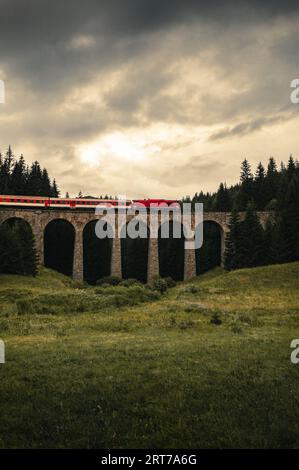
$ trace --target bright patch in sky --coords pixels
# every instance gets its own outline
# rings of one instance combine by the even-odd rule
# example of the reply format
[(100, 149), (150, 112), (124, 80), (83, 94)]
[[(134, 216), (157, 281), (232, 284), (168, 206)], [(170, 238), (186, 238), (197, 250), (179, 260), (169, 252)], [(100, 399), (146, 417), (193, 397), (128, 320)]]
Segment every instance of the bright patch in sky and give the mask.
[(103, 158), (122, 160), (125, 162), (140, 162), (152, 157), (162, 152), (169, 153), (173, 153), (179, 148), (187, 147), (198, 141), (200, 133), (198, 129), (186, 128), (180, 126), (164, 125), (160, 124), (143, 129), (137, 129), (124, 132), (117, 131), (102, 136), (93, 142), (79, 146), (78, 151), (81, 161), (89, 164), (94, 167), (99, 164)]

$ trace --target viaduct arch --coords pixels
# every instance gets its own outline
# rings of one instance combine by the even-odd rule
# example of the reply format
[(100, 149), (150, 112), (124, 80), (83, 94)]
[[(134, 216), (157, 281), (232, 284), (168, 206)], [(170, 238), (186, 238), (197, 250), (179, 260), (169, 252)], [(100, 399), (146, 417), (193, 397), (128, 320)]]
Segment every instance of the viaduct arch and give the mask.
[[(83, 231), (86, 225), (92, 221), (101, 219), (103, 216), (97, 215), (93, 212), (82, 211), (78, 210), (70, 211), (58, 209), (24, 209), (0, 208), (0, 224), (8, 219), (17, 218), (23, 219), (30, 224), (36, 241), (36, 246), (39, 262), (40, 264), (44, 264), (44, 235), (46, 226), (52, 221), (59, 219), (69, 222), (74, 228), (75, 232), (72, 276), (74, 280), (83, 281)], [(219, 226), (221, 234), (221, 255), (222, 265), (224, 260), (225, 238), (229, 230), (230, 212), (203, 212), (203, 222), (209, 221), (213, 222)], [(148, 243), (148, 253), (147, 280), (150, 281), (154, 276), (159, 275), (159, 261), (158, 238), (149, 238)], [(121, 239), (117, 236), (112, 239), (110, 274), (122, 277), (121, 248)], [(196, 269), (195, 250), (189, 249), (184, 249), (184, 281), (196, 276)], [(257, 212), (263, 227), (265, 225), (271, 213), (269, 212)], [(126, 223), (135, 216), (126, 214)], [(150, 214), (147, 214), (147, 224), (150, 228)], [(164, 222), (159, 215), (159, 226)], [(246, 213), (240, 213), (241, 220)], [(194, 230), (194, 217), (191, 222)], [(118, 230), (116, 217), (116, 234)], [(170, 220), (173, 214), (170, 211)]]

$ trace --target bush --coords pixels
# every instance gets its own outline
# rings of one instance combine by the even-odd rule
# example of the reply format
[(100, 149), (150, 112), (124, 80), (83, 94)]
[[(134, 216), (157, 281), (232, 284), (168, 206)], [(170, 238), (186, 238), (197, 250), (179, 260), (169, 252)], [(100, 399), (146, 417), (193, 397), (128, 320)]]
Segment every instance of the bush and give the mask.
[(149, 285), (150, 289), (155, 290), (163, 294), (167, 291), (167, 283), (164, 279), (159, 276), (156, 276)]
[(108, 289), (104, 292), (110, 292), (105, 298), (105, 305), (108, 307), (114, 307), (132, 306), (136, 305), (140, 303), (152, 301), (159, 299), (159, 293), (146, 288), (141, 285), (136, 285), (128, 287), (119, 286), (112, 288)]
[(102, 294), (104, 289), (109, 288), (111, 288), (111, 285), (105, 282), (104, 283), (99, 285), (101, 286), (97, 289), (95, 289), (95, 292), (101, 294)]
[(126, 287), (135, 286), (137, 285), (142, 286), (142, 284), (139, 280), (132, 278), (128, 278), (130, 279), (126, 279), (122, 281), (121, 281), (119, 285), (122, 286)]
[(170, 277), (167, 277), (163, 278), (167, 284), (167, 287), (170, 288), (176, 287), (176, 281), (169, 276)]
[(223, 324), (222, 323), (222, 321), (219, 313), (218, 312), (214, 312), (210, 321), (210, 323), (217, 325)]
[(196, 294), (200, 292), (200, 288), (199, 288), (192, 284), (189, 284), (179, 289), (178, 293), (178, 297), (183, 297), (187, 295), (189, 298), (189, 294)]
[(201, 304), (196, 303), (192, 303), (188, 305), (183, 310), (187, 313), (193, 313), (191, 312), (198, 313), (202, 313), (202, 312), (204, 308)]
[(232, 332), (236, 334), (241, 334), (242, 332), (242, 328), (238, 323), (234, 323), (233, 325), (232, 323), (231, 330)]
[(122, 280), (120, 277), (116, 276), (106, 276), (96, 281), (96, 285), (98, 285), (100, 286), (104, 284), (107, 284), (111, 286), (115, 286), (119, 285), (122, 281)]
[(17, 300), (17, 311), (19, 315), (27, 314), (28, 313), (32, 313), (32, 305), (31, 301), (24, 299), (20, 300)]
[(195, 322), (193, 321), (184, 321), (186, 322), (182, 322), (179, 324), (179, 328), (183, 330), (190, 328), (193, 328), (195, 326)]

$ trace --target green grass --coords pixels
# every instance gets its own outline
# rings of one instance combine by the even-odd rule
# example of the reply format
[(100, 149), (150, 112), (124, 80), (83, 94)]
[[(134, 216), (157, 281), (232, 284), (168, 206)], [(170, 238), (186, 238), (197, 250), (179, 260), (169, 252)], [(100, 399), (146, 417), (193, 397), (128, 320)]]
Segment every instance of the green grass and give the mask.
[[(299, 337), (299, 263), (287, 264), (226, 273), (217, 269), (187, 283), (182, 283), (162, 296), (139, 286), (107, 288), (83, 288), (64, 276), (42, 268), (38, 278), (0, 275), (0, 336), (6, 343), (6, 364), (0, 364), (0, 447), (35, 447), (124, 448), (181, 447), (192, 448), (223, 447), (299, 447), (299, 366), (290, 363), (290, 341)], [(222, 320), (219, 326), (210, 322), (215, 314)]]

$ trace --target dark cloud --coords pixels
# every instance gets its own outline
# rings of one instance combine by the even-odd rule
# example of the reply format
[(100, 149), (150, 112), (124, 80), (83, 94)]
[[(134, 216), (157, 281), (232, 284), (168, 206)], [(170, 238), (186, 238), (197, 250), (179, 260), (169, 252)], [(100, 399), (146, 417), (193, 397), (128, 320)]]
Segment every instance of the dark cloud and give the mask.
[[(163, 186), (181, 188), (197, 182), (199, 173), (208, 182), (219, 179), (219, 175), (211, 176), (215, 165), (228, 173), (228, 164), (210, 148), (205, 154), (200, 145), (231, 142), (233, 137), (249, 136), (289, 121), (298, 112), (290, 108), (289, 83), (297, 74), (298, 28), (299, 1), (282, 1), (184, 0), (76, 0), (57, 1), (33, 0), (0, 0), (0, 78), (6, 79), (7, 103), (0, 111), (0, 142), (19, 146), (21, 152), (28, 149), (29, 157), (42, 159), (67, 189), (76, 191), (82, 188), (81, 177), (87, 182), (86, 192), (92, 192), (101, 184), (104, 192), (116, 192), (132, 178), (134, 191), (140, 195), (154, 186), (156, 191)], [(133, 165), (110, 158), (111, 164), (98, 178), (92, 167), (82, 169), (78, 149), (116, 131), (126, 133), (135, 128), (136, 133), (154, 125), (163, 126), (163, 133), (143, 145), (146, 151), (152, 147), (152, 140), (161, 150), (161, 156), (153, 155), (150, 162)], [(206, 129), (206, 138), (197, 135), (195, 131), (183, 133), (193, 126)], [(183, 136), (178, 137), (166, 133), (173, 126), (181, 127)], [(164, 158), (170, 158), (174, 165), (165, 169)]]
[(285, 113), (287, 114), (267, 117), (263, 117), (256, 119), (252, 121), (240, 123), (236, 125), (229, 128), (222, 129), (212, 134), (209, 138), (210, 141), (222, 140), (227, 138), (239, 136), (244, 136), (260, 130), (267, 126), (271, 126), (278, 123), (282, 123), (294, 117), (294, 113)]

